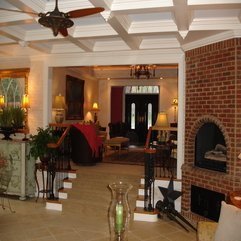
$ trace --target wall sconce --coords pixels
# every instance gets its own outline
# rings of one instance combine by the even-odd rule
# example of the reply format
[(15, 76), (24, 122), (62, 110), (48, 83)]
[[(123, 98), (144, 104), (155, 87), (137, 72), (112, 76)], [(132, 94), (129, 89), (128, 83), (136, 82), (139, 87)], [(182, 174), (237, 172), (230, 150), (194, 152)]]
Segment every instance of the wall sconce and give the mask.
[(167, 113), (162, 111), (163, 112), (159, 112), (157, 118), (155, 125), (152, 128), (152, 130), (158, 130), (158, 135), (157, 137), (159, 142), (165, 142), (166, 140), (166, 136), (167, 138), (166, 134), (167, 134), (165, 129), (169, 127), (169, 125)]
[(30, 105), (29, 98), (28, 94), (24, 94), (22, 100), (22, 108), (26, 109), (30, 108)]
[(0, 95), (0, 107), (2, 110), (5, 106), (5, 102), (4, 95)]
[(172, 104), (174, 107), (174, 123), (178, 122), (177, 121), (177, 113), (178, 99), (176, 98), (174, 98), (172, 102)]
[(29, 97), (28, 94), (24, 94), (22, 98), (22, 108), (24, 109), (25, 115), (25, 119), (24, 123), (25, 121), (24, 135), (25, 135), (23, 139), (21, 140), (26, 141), (29, 139), (26, 137), (28, 132), (29, 132), (28, 121), (28, 110), (30, 107)]
[(97, 113), (99, 110), (98, 103), (96, 102), (94, 102), (92, 107), (92, 111), (96, 112), (94, 114), (94, 123), (97, 123), (98, 117), (97, 118)]
[(53, 107), (56, 111), (55, 119), (56, 123), (62, 123), (64, 119), (65, 102), (65, 97), (60, 94), (56, 96), (55, 97), (54, 103)]

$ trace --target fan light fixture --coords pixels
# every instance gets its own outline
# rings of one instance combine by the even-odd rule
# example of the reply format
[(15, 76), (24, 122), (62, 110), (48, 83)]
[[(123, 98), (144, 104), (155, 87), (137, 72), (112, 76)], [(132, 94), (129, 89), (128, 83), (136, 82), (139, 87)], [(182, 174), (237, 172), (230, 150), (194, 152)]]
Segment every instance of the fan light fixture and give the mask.
[(132, 77), (134, 76), (135, 78), (140, 79), (141, 76), (145, 76), (147, 80), (148, 79), (152, 76), (153, 77), (155, 77), (155, 70), (156, 66), (154, 65), (133, 65), (135, 66), (131, 66), (130, 75)]
[(37, 15), (39, 18), (38, 22), (43, 26), (52, 29), (54, 36), (57, 36), (60, 32), (64, 37), (68, 36), (68, 30), (66, 30), (74, 25), (74, 22), (69, 18), (77, 18), (87, 16), (98, 13), (104, 11), (104, 8), (100, 7), (73, 10), (66, 13), (62, 12), (59, 11), (58, 4), (58, 0), (55, 0), (55, 7), (53, 11), (45, 13), (41, 13), (29, 12), (18, 10), (12, 9), (0, 8), (0, 10), (15, 12), (26, 13), (26, 14)]
[(66, 18), (64, 13), (59, 12), (59, 16), (56, 15), (52, 16), (50, 12), (49, 15), (50, 16), (45, 16), (44, 13), (42, 17), (40, 13), (40, 17), (38, 21), (38, 22), (45, 27), (51, 28), (53, 32), (54, 36), (57, 36), (59, 32), (65, 29), (72, 27), (74, 24), (74, 23), (71, 19), (67, 18)]

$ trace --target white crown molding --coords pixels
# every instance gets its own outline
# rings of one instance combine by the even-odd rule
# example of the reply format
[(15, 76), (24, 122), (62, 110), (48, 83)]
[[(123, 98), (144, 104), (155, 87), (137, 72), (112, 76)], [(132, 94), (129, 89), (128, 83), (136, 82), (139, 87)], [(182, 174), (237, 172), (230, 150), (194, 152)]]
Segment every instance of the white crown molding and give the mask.
[(228, 31), (214, 35), (210, 37), (204, 38), (200, 40), (195, 41), (191, 43), (185, 44), (182, 45), (182, 49), (185, 51), (191, 50), (197, 48), (211, 44), (222, 41), (229, 39), (235, 38), (237, 37), (241, 37), (241, 30), (236, 30), (234, 31)]
[(134, 22), (132, 23), (130, 28), (129, 29), (129, 33), (140, 33), (163, 32), (173, 32), (178, 30), (176, 24), (171, 20), (168, 20), (164, 21), (154, 21), (138, 22)]
[(140, 46), (140, 49), (146, 49), (163, 48), (180, 48), (180, 44), (178, 40), (175, 38), (167, 38), (165, 39), (143, 39), (143, 40)]
[(163, 1), (157, 0), (147, 0), (149, 1), (143, 0), (114, 0), (112, 5), (111, 8), (112, 11), (122, 10), (144, 9), (162, 7), (172, 7), (173, 5), (173, 0), (161, 0)]
[(240, 0), (217, 0), (213, 1), (207, 0), (188, 0), (187, 3), (189, 5), (204, 5), (219, 4), (235, 4), (240, 3)]
[(87, 37), (104, 36), (116, 36), (117, 34), (115, 30), (113, 28), (106, 24), (98, 24), (100, 25), (82, 26), (75, 26), (75, 31), (74, 29), (73, 37), (77, 37), (75, 38), (82, 37)]

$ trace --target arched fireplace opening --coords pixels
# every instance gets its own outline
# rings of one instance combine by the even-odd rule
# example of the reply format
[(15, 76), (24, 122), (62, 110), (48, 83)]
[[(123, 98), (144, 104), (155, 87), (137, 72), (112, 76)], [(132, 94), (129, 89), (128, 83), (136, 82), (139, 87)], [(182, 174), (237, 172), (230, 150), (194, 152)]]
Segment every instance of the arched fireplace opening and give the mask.
[(205, 122), (198, 130), (195, 139), (195, 166), (221, 172), (226, 172), (227, 152), (227, 150), (224, 136), (220, 128), (213, 122)]

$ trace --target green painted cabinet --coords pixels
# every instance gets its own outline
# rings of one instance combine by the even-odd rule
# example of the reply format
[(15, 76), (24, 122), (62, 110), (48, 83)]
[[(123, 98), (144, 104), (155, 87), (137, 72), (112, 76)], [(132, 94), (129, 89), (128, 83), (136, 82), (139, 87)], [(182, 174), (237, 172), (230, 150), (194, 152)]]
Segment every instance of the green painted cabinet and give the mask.
[(13, 168), (13, 172), (11, 180), (8, 189), (7, 194), (18, 195), (20, 200), (25, 200), (27, 196), (32, 197), (35, 195), (35, 191), (36, 187), (34, 174), (35, 162), (32, 158), (28, 159), (29, 148), (30, 150), (29, 142), (18, 140), (4, 141), (6, 140), (0, 140), (0, 156), (9, 162), (12, 158)]

